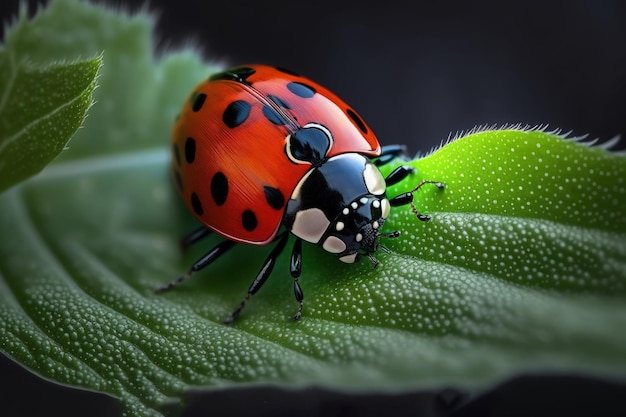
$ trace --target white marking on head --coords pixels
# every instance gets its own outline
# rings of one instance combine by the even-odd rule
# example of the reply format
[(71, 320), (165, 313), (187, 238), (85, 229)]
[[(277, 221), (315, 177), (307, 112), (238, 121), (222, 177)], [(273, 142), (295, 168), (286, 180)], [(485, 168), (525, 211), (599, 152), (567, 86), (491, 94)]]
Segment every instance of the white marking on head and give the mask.
[(339, 260), (345, 263), (354, 263), (356, 259), (357, 253), (353, 253), (353, 254), (346, 255), (339, 258)]
[(345, 226), (345, 224), (343, 222), (339, 221), (336, 224), (336, 230), (339, 231), (343, 230)]
[(330, 236), (324, 241), (323, 248), (327, 251), (333, 253), (340, 253), (346, 250), (346, 246), (344, 242), (340, 239), (334, 236)]
[(381, 201), (382, 213), (382, 218), (386, 219), (389, 216), (390, 212), (390, 206), (389, 201), (385, 198), (384, 197)]
[(360, 242), (363, 238), (363, 235), (361, 233), (357, 233), (355, 237), (356, 242)]
[(372, 195), (383, 195), (386, 189), (386, 184), (384, 179), (382, 175), (378, 169), (371, 163), (367, 163), (365, 168), (363, 172), (363, 176), (366, 186)]
[(321, 238), (330, 224), (330, 222), (326, 217), (322, 210), (315, 208), (304, 210), (296, 212), (294, 223), (291, 232), (296, 236), (310, 243), (318, 243)]
[(296, 200), (298, 197), (301, 190), (302, 186), (314, 170), (312, 169), (308, 171), (307, 171), (303, 177), (300, 180), (294, 189), (291, 196), (291, 199)]

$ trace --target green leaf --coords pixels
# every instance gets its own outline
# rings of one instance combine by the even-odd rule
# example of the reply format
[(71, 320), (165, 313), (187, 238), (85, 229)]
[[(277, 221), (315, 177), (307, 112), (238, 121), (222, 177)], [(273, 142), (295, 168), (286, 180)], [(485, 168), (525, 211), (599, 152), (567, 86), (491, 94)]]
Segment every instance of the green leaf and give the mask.
[[(281, 255), (271, 279), (246, 307), (239, 321), (230, 327), (221, 324), (243, 296), (270, 248), (243, 246), (167, 294), (155, 295), (152, 289), (178, 275), (220, 239), (212, 237), (180, 256), (177, 239), (195, 226), (172, 187), (168, 172), (169, 126), (191, 88), (216, 68), (206, 68), (193, 52), (181, 52), (154, 60), (150, 43), (151, 19), (143, 13), (129, 17), (84, 3), (55, 0), (22, 29), (22, 48), (43, 44), (53, 60), (69, 60), (103, 51), (106, 62), (102, 69), (96, 105), (68, 151), (40, 174), (0, 196), (0, 350), (44, 378), (120, 397), (128, 415), (157, 415), (191, 388), (211, 389), (267, 384), (291, 387), (312, 384), (332, 389), (398, 392), (454, 385), (478, 391), (516, 373), (540, 370), (585, 373), (612, 378), (623, 377), (626, 369), (626, 265), (626, 158), (545, 132), (510, 129), (475, 133), (450, 143), (426, 157), (411, 162), (419, 173), (388, 191), (393, 196), (425, 179), (445, 182), (445, 191), (428, 184), (415, 193), (417, 209), (432, 216), (431, 222), (419, 222), (409, 208), (395, 208), (383, 230), (402, 230), (401, 238), (385, 241), (392, 254), (376, 253), (382, 265), (374, 270), (367, 261), (349, 266), (310, 244), (304, 247), (304, 271), (300, 281), (306, 295), (304, 315), (300, 323), (289, 320), (296, 309), (288, 267), (289, 253)], [(55, 49), (54, 37), (68, 43)]]
[[(423, 178), (433, 178), (448, 184), (441, 196), (432, 190), (419, 191), (426, 197), (419, 206), (427, 211), (446, 211), (415, 231), (420, 237), (418, 252), (423, 259), (457, 266), (469, 270), (489, 274), (500, 279), (526, 287), (621, 296), (626, 294), (626, 173), (626, 159), (623, 154), (611, 154), (602, 147), (593, 147), (539, 131), (502, 130), (475, 134), (453, 142), (415, 163)], [(404, 251), (410, 246), (418, 246), (404, 239), (402, 244), (392, 247), (407, 254), (415, 254), (415, 250)]]
[[(51, 61), (43, 65), (33, 65), (29, 51), (16, 46), (16, 36), (11, 36), (6, 46), (0, 48), (0, 191), (39, 172), (53, 159), (58, 155), (81, 124), (92, 101), (92, 94), (96, 84), (96, 75), (103, 59), (98, 57), (89, 60), (59, 63)], [(26, 24), (23, 13), (13, 33), (22, 31)]]

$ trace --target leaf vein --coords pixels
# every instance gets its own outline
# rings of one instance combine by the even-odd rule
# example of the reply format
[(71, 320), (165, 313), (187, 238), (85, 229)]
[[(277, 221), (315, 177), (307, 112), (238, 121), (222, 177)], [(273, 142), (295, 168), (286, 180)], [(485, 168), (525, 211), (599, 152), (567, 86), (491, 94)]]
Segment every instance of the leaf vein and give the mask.
[(46, 168), (42, 174), (37, 176), (32, 179), (33, 183), (45, 182), (55, 180), (62, 180), (73, 177), (126, 169), (136, 169), (145, 166), (149, 166), (161, 164), (165, 164), (169, 156), (166, 148), (159, 148), (123, 154), (117, 154), (79, 159), (80, 160), (67, 161), (56, 163)]
[(92, 81), (86, 88), (80, 91), (77, 95), (61, 105), (54, 108), (53, 110), (30, 122), (12, 135), (4, 139), (2, 143), (0, 143), (0, 153), (2, 153), (8, 146), (12, 144), (22, 136), (26, 134), (29, 130), (38, 125), (53, 117), (58, 113), (82, 98), (87, 93), (88, 93), (94, 82)]

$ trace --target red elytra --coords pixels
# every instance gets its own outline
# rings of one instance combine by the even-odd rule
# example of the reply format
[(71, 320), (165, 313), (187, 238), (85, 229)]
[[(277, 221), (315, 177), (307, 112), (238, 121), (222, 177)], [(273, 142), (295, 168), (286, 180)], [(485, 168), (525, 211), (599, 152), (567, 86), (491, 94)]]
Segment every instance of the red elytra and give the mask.
[(375, 135), (354, 110), (334, 94), (317, 83), (286, 70), (262, 65), (246, 65), (214, 75), (197, 86), (190, 96), (173, 129), (173, 157), (172, 170), (180, 193), (192, 213), (210, 229), (231, 240), (248, 244), (265, 245), (274, 239), (280, 227), (286, 204), (299, 181), (311, 168), (311, 164), (292, 160), (286, 153), (286, 138), (301, 127), (311, 123), (321, 124), (333, 133), (333, 141), (327, 157), (352, 152), (374, 157), (380, 155), (381, 148)]

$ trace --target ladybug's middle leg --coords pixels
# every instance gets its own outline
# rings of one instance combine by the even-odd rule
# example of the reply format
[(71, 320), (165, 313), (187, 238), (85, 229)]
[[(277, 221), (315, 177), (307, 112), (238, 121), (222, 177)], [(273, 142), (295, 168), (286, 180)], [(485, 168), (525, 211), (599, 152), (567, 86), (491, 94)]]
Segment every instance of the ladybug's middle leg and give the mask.
[[(221, 242), (195, 262), (185, 274), (179, 276), (173, 280), (160, 286), (155, 289), (156, 293), (164, 292), (180, 284), (191, 277), (196, 272), (206, 267), (233, 247), (236, 241), (226, 240)], [(193, 235), (193, 231), (189, 236)]]
[(301, 318), (303, 306), (303, 292), (299, 284), (299, 277), (301, 273), (302, 267), (302, 240), (299, 238), (297, 238), (292, 251), (290, 266), (290, 271), (292, 276), (294, 280), (294, 293), (296, 300), (299, 304), (298, 311), (293, 317), (294, 320), (298, 320)]
[(224, 320), (224, 324), (231, 324), (239, 315), (251, 297), (259, 290), (269, 277), (275, 265), (277, 258), (283, 250), (290, 235), (286, 232), (285, 232), (277, 238), (278, 242), (266, 259), (256, 277), (248, 289), (248, 293), (246, 296), (228, 318)]

